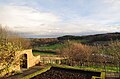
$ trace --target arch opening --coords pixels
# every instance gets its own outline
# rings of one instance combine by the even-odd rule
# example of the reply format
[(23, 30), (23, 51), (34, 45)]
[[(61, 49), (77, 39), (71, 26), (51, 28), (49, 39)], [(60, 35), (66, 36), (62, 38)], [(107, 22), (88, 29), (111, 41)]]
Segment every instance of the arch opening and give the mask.
[(27, 54), (23, 54), (21, 57), (20, 62), (20, 68), (27, 68)]

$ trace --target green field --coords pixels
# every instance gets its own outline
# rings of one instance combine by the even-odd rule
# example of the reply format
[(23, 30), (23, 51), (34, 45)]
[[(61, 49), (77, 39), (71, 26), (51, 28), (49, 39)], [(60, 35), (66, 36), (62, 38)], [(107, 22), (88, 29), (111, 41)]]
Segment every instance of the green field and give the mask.
[(51, 55), (55, 55), (55, 53), (43, 52), (33, 52), (33, 55), (39, 55), (44, 56), (47, 55), (45, 56)]
[(42, 46), (37, 48), (44, 50), (55, 50), (63, 47), (65, 45), (63, 44), (54, 44), (54, 45)]
[[(50, 51), (48, 50), (56, 51), (56, 49), (59, 49), (63, 47), (65, 45), (63, 44), (55, 44), (53, 45), (49, 45), (45, 46), (37, 47), (37, 49), (42, 50), (47, 50)], [(33, 54), (36, 55), (56, 55), (56, 53), (54, 52), (45, 52), (33, 51)]]

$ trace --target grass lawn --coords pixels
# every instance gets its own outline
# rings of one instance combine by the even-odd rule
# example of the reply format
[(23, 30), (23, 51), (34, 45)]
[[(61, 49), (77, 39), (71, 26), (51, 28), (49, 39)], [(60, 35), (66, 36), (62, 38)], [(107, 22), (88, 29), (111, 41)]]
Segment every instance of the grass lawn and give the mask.
[(79, 68), (89, 70), (100, 71), (113, 72), (118, 72), (118, 68), (117, 67), (113, 67), (107, 66), (105, 68), (103, 67), (91, 66), (76, 66), (74, 67)]
[[(61, 68), (65, 68), (76, 69), (80, 69), (84, 70), (93, 71), (100, 72), (105, 70), (103, 67), (89, 66), (74, 66), (62, 65), (54, 64), (50, 64), (54, 67), (56, 67), (56, 66)], [(117, 67), (113, 67), (107, 66), (106, 67), (106, 72), (118, 72), (118, 71)]]

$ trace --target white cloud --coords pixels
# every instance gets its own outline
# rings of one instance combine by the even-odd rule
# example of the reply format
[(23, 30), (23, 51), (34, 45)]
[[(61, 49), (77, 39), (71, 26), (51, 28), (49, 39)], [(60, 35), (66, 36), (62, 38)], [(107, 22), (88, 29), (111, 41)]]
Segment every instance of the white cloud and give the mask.
[(120, 3), (120, 0), (101, 0), (105, 3), (111, 4), (118, 3), (116, 4)]
[[(90, 33), (91, 32), (95, 33), (100, 32), (98, 33), (105, 32), (120, 32), (120, 11), (120, 0), (100, 0), (96, 3), (92, 4), (92, 2), (90, 5), (95, 5), (94, 7), (90, 7), (89, 8), (89, 4), (84, 5), (84, 2), (85, 1), (81, 0), (83, 4), (83, 6), (86, 6), (87, 8), (86, 15), (80, 15), (79, 9), (75, 9), (77, 10), (72, 9), (72, 5), (70, 8), (66, 6), (68, 8), (67, 10), (62, 6), (60, 7), (64, 9), (58, 12), (59, 8), (57, 11), (57, 8), (53, 10), (50, 9), (48, 13), (46, 10), (44, 10), (40, 11), (40, 7), (41, 6), (37, 6), (37, 7), (39, 10), (36, 10), (35, 8), (24, 6), (17, 6), (18, 4), (20, 0), (19, 0), (17, 4), (11, 3), (11, 5), (1, 6), (0, 7), (0, 24), (3, 24), (8, 26), (14, 30), (21, 33), (28, 35), (37, 36), (57, 36), (55, 35), (60, 36), (64, 34), (75, 34)], [(87, 14), (87, 10), (89, 12), (90, 9), (91, 13), (89, 14)], [(113, 23), (117, 23), (118, 21), (118, 24), (117, 25)], [(26, 4), (26, 2), (22, 2), (25, 4)], [(98, 7), (97, 4), (100, 4)], [(85, 9), (83, 8), (79, 7), (81, 8), (80, 9)], [(49, 1), (53, 1), (55, 0), (51, 0)], [(14, 5), (12, 4), (16, 5), (16, 6), (12, 6)], [(36, 4), (37, 3), (33, 4), (36, 5)], [(54, 15), (57, 14), (58, 13), (58, 15)], [(52, 13), (54, 13), (55, 11), (55, 14)], [(96, 0), (92, 0), (94, 1)], [(83, 11), (85, 10), (81, 10)], [(57, 4), (57, 1), (56, 2)], [(44, 11), (46, 12), (43, 12)]]
[(94, 32), (99, 33), (97, 32), (101, 33), (114, 32), (120, 32), (120, 25), (112, 25), (114, 26), (110, 25), (98, 24), (97, 22), (96, 24), (94, 23), (95, 24), (85, 23), (72, 22), (70, 23), (66, 23), (62, 24), (63, 28), (61, 28), (62, 32), (64, 32), (64, 34), (79, 34), (77, 33), (82, 34), (83, 32), (83, 34), (88, 32), (89, 33), (96, 33)]
[[(82, 23), (90, 23), (97, 24), (95, 23), (100, 24), (106, 24), (104, 25), (109, 24), (111, 24), (116, 22), (120, 22), (120, 16), (119, 18), (120, 14), (120, 0), (99, 0), (101, 1), (97, 1), (99, 2), (95, 4), (97, 5), (97, 4), (100, 6), (95, 6), (91, 8), (89, 8), (88, 12), (90, 9), (91, 13), (92, 14), (88, 14), (88, 15), (83, 17), (81, 16), (82, 17), (76, 16), (79, 18), (74, 20), (81, 22)], [(94, 8), (95, 7), (97, 8)]]
[(8, 5), (10, 6), (0, 6), (0, 24), (6, 25), (13, 29), (14, 30), (20, 32), (41, 32), (41, 34), (47, 32), (48, 30), (46, 29), (53, 28), (54, 28), (54, 24), (55, 24), (60, 21), (59, 17), (53, 14), (54, 13), (46, 12), (41, 12), (32, 8), (23, 6), (14, 6)]

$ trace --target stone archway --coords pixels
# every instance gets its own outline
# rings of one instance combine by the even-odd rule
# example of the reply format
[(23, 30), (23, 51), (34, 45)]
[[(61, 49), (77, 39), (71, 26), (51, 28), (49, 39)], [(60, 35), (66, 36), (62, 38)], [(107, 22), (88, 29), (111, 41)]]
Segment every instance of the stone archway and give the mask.
[[(18, 51), (16, 52), (19, 57), (23, 59), (24, 60), (20, 61), (20, 63), (18, 66), (17, 65), (15, 69), (20, 70), (22, 68), (29, 68), (34, 66), (40, 62), (40, 55), (36, 56), (35, 57), (32, 53), (32, 49), (26, 49), (28, 50)], [(21, 65), (21, 63), (22, 63), (22, 64)]]
[(27, 57), (28, 59), (27, 54), (22, 54), (21, 57), (20, 64), (20, 68), (27, 68), (27, 61), (28, 63), (27, 59)]

